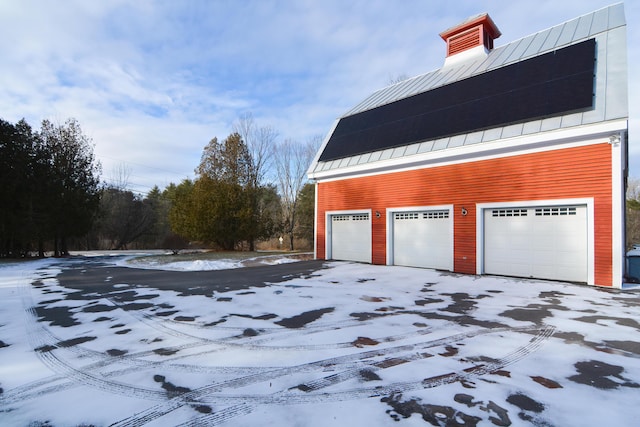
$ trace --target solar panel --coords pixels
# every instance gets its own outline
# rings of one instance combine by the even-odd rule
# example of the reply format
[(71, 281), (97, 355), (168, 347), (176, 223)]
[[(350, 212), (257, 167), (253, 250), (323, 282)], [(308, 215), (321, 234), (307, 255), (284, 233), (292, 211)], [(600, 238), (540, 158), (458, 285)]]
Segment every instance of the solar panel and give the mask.
[(494, 70), (340, 119), (318, 161), (327, 161), (414, 143), (549, 117), (592, 108), (595, 64), (595, 38)]

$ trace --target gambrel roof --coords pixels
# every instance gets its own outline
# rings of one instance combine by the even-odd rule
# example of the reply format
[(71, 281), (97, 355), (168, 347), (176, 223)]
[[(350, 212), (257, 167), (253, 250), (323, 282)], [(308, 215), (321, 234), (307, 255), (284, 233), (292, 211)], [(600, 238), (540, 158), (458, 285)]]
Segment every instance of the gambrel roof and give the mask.
[(409, 163), (428, 160), (429, 155), (437, 152), (438, 157), (455, 154), (455, 148), (628, 118), (626, 62), (626, 33), (623, 4), (615, 4), (489, 51), (471, 55), (460, 54), (460, 59), (449, 57), (442, 68), (384, 88), (370, 95), (336, 121), (309, 169), (310, 178), (326, 178), (381, 168), (390, 160)]

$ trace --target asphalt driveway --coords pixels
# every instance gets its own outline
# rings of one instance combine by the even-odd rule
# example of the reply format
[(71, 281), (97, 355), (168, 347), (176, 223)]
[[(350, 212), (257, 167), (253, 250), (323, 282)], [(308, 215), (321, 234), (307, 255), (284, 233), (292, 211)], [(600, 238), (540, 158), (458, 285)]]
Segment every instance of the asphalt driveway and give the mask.
[(216, 270), (212, 271), (170, 271), (121, 267), (116, 266), (109, 262), (109, 257), (95, 257), (78, 260), (65, 266), (57, 278), (66, 288), (77, 289), (80, 293), (89, 292), (111, 292), (115, 283), (123, 283), (151, 287), (164, 290), (176, 290), (188, 295), (204, 295), (211, 296), (215, 293), (234, 291), (256, 287), (262, 287), (269, 283), (277, 283), (299, 277), (307, 276), (321, 268), (324, 262), (317, 260), (271, 265), (260, 265), (249, 268)]

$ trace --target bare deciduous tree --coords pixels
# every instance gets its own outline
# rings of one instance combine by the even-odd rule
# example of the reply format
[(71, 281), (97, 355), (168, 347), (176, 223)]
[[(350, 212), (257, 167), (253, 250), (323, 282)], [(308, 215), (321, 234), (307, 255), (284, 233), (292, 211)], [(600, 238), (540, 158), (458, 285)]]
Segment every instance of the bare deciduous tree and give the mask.
[(245, 113), (234, 123), (233, 130), (241, 136), (248, 149), (252, 159), (252, 173), (253, 187), (256, 188), (262, 185), (266, 174), (270, 168), (277, 138), (279, 133), (271, 126), (263, 126), (259, 127), (256, 123), (251, 113)]
[(131, 174), (131, 168), (127, 166), (123, 161), (114, 166), (112, 170), (110, 178), (109, 187), (121, 191), (126, 191), (129, 185), (129, 181)]
[(627, 200), (636, 200), (640, 201), (640, 179), (636, 178), (629, 178), (627, 183), (626, 196)]
[(280, 193), (283, 212), (283, 221), (284, 231), (289, 237), (289, 249), (294, 251), (294, 233), (296, 225), (299, 206), (299, 196), (304, 184), (306, 181), (306, 172), (319, 144), (320, 137), (315, 137), (304, 143), (300, 143), (290, 140), (286, 140), (278, 146), (275, 156), (276, 169), (278, 181), (278, 188)]
[(109, 249), (127, 249), (127, 245), (132, 243), (151, 230), (157, 219), (152, 206), (130, 191), (113, 187), (109, 187), (102, 190), (101, 207), (100, 230), (103, 238), (109, 242)]
[(630, 178), (628, 182), (626, 198), (627, 200), (626, 207), (627, 205), (626, 214), (626, 244), (628, 249), (633, 247), (635, 245), (640, 244), (640, 180), (635, 178)]
[(402, 74), (394, 75), (396, 76), (389, 75), (388, 83), (389, 85), (393, 85), (409, 79), (408, 75), (404, 73), (400, 73)]
[[(245, 113), (234, 123), (233, 127), (235, 133), (239, 134), (246, 145), (251, 158), (251, 166), (249, 186), (249, 191), (252, 215), (253, 219), (256, 223), (264, 221), (264, 215), (265, 211), (264, 207), (265, 201), (261, 199), (265, 192), (261, 190), (265, 185), (265, 176), (271, 169), (272, 160), (278, 133), (272, 126), (258, 126), (255, 121), (251, 113)], [(266, 234), (266, 229), (260, 231), (256, 228), (256, 234), (249, 239), (249, 246), (250, 250), (255, 250), (255, 241), (259, 234)]]

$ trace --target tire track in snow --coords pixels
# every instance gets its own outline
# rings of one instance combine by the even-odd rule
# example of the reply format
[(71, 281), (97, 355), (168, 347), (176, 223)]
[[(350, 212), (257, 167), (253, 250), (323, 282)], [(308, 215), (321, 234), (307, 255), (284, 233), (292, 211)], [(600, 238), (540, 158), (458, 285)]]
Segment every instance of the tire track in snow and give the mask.
[[(423, 388), (429, 388), (451, 383), (473, 376), (479, 376), (498, 370), (523, 358), (538, 348), (552, 335), (555, 328), (550, 326), (541, 329), (537, 327), (505, 328), (472, 331), (426, 342), (366, 351), (350, 355), (336, 357), (234, 379), (200, 388), (173, 398), (169, 405), (157, 405), (112, 425), (116, 427), (137, 427), (159, 418), (186, 404), (229, 404), (233, 408), (244, 408), (235, 415), (224, 415), (226, 409), (198, 418), (199, 422), (214, 425), (225, 422), (238, 415), (246, 415), (248, 410), (244, 405), (253, 405), (251, 411), (261, 404), (293, 404), (348, 400), (386, 395)], [(344, 372), (332, 375), (330, 380), (316, 383), (315, 391), (353, 378), (353, 371), (374, 365), (380, 369), (396, 365), (366, 359), (423, 350), (453, 343), (476, 336), (504, 332), (529, 332), (537, 331), (533, 339), (526, 345), (507, 355), (494, 363), (480, 365), (463, 371), (430, 378), (417, 382), (401, 383), (330, 393), (295, 393), (290, 389), (267, 395), (246, 395), (218, 394), (230, 389), (234, 389), (298, 373), (330, 368), (346, 368)], [(422, 358), (431, 356), (407, 355), (402, 358)]]
[[(112, 393), (152, 400), (166, 400), (166, 393), (162, 391), (136, 386), (130, 384), (107, 380), (100, 376), (94, 374), (95, 369), (77, 368), (56, 355), (54, 352), (70, 351), (77, 352), (75, 346), (61, 349), (56, 345), (60, 340), (51, 333), (38, 319), (30, 289), (27, 284), (23, 284), (18, 287), (25, 315), (24, 317), (28, 341), (40, 361), (58, 375), (28, 384), (17, 390), (11, 390), (0, 395), (0, 403), (9, 403), (21, 400), (27, 397), (36, 397), (52, 391), (56, 391), (73, 386), (73, 384), (88, 386)], [(34, 390), (34, 387), (39, 387), (61, 380), (73, 382), (68, 384), (55, 385), (43, 390)], [(108, 362), (107, 356), (100, 353), (87, 350), (80, 350), (84, 355), (88, 354), (92, 356), (101, 355), (106, 359), (99, 363)]]
[[(399, 383), (386, 386), (380, 386), (328, 393), (312, 393), (304, 394), (287, 392), (264, 397), (260, 396), (232, 395), (209, 395), (210, 391), (201, 394), (201, 389), (196, 391), (199, 402), (214, 402), (219, 399), (248, 399), (262, 403), (314, 403), (316, 397), (321, 397), (321, 401), (332, 400), (346, 400), (357, 398), (383, 396), (395, 392), (402, 392), (420, 388), (430, 388), (435, 387), (471, 377), (481, 376), (499, 370), (524, 358), (539, 348), (555, 331), (555, 327), (551, 326), (540, 328), (536, 327), (528, 328), (523, 328), (526, 332), (537, 331), (536, 335), (525, 345), (518, 348), (494, 362), (476, 365), (457, 372), (432, 377), (416, 382)], [(455, 342), (461, 339), (504, 331), (493, 331), (479, 331), (475, 334), (471, 333), (455, 335), (457, 339), (442, 343), (447, 339), (437, 340), (441, 342), (424, 343), (413, 350), (423, 350)], [(417, 355), (413, 359), (425, 358)], [(382, 364), (380, 368), (384, 369), (386, 365)], [(401, 356), (405, 358), (411, 358), (411, 356)], [(367, 365), (372, 364), (377, 362), (368, 362)], [(511, 330), (517, 332), (518, 328)], [(325, 362), (321, 361), (313, 364)]]
[[(432, 388), (492, 373), (518, 361), (535, 351), (554, 333), (556, 327), (548, 326), (541, 329), (537, 335), (526, 345), (519, 348), (496, 361), (485, 365), (479, 365), (459, 371), (437, 376), (414, 382), (397, 383), (386, 386), (371, 387), (331, 393), (310, 393), (306, 395), (292, 395), (292, 393), (282, 392), (266, 397), (256, 396), (249, 400), (245, 397), (239, 396), (216, 396), (215, 401), (227, 401), (231, 402), (240, 400), (244, 402), (223, 409), (216, 413), (200, 417), (182, 425), (189, 426), (208, 425), (213, 426), (222, 424), (237, 416), (246, 415), (256, 409), (259, 405), (280, 404), (301, 404), (320, 403), (389, 396), (390, 395), (423, 389)], [(248, 406), (249, 402), (253, 402), (254, 407)], [(243, 411), (237, 411), (238, 407), (242, 407)], [(336, 382), (330, 382), (326, 385), (332, 385)], [(351, 378), (348, 374), (345, 379)], [(227, 413), (227, 409), (232, 410)]]
[[(108, 356), (103, 353), (85, 349), (80, 346), (66, 347), (59, 351), (72, 352), (82, 357), (97, 358), (97, 362), (75, 369), (79, 371), (93, 372), (119, 362), (124, 362), (132, 366), (101, 373), (102, 378), (110, 378), (120, 376), (143, 369), (160, 368), (171, 371), (179, 371), (193, 373), (199, 372), (217, 374), (228, 374), (232, 372), (242, 375), (281, 368), (271, 367), (204, 367), (200, 365), (176, 364), (169, 363), (177, 359), (205, 355), (226, 350), (229, 348), (218, 348), (195, 353), (171, 357), (162, 361), (154, 361), (142, 360), (138, 358), (155, 354), (155, 350), (147, 351), (119, 356)], [(38, 390), (33, 390), (55, 382), (65, 381), (63, 376), (59, 375), (20, 387), (9, 391), (0, 397), (0, 401), (8, 402), (22, 400), (40, 396), (44, 394), (56, 392), (73, 387), (74, 383), (59, 384)], [(432, 330), (425, 328), (411, 333), (382, 337), (376, 337), (376, 341), (388, 343), (428, 334)], [(40, 340), (40, 344), (35, 349), (47, 346), (54, 347), (61, 339), (55, 336), (47, 329), (38, 323), (42, 332), (50, 338), (46, 340)], [(353, 348), (353, 341), (334, 344), (325, 344), (304, 346), (305, 350), (324, 349), (328, 347), (337, 348)], [(196, 342), (167, 348), (172, 351), (188, 349), (213, 344), (205, 342)], [(293, 350), (299, 349), (300, 346), (278, 346), (276, 350)], [(251, 349), (267, 350), (275, 348), (268, 346), (251, 346)], [(249, 346), (234, 345), (244, 349)]]
[[(124, 309), (124, 305), (107, 297), (110, 303), (119, 308), (134, 319), (163, 333), (184, 339), (194, 339), (202, 341), (203, 345), (210, 344), (218, 344), (222, 346), (231, 346), (259, 350), (282, 350), (286, 351), (297, 350), (317, 351), (315, 350), (346, 348), (353, 346), (351, 342), (308, 345), (283, 346), (265, 345), (255, 345), (280, 340), (299, 335), (299, 331), (285, 328), (259, 328), (261, 334), (257, 336), (234, 335), (226, 338), (212, 339), (184, 332), (169, 326), (171, 324), (194, 327), (194, 325), (174, 321), (145, 313), (132, 312)], [(310, 325), (305, 327), (305, 335), (321, 333), (353, 327), (367, 326), (373, 322), (348, 319), (344, 321), (320, 325)], [(407, 338), (413, 335), (425, 335), (427, 328), (410, 333), (385, 337), (377, 339), (386, 342), (392, 342)], [(247, 327), (222, 327), (222, 328), (246, 331)], [(177, 346), (172, 348), (181, 349)]]
[(113, 381), (109, 381), (82, 370), (77, 369), (55, 355), (53, 350), (46, 350), (44, 351), (37, 351), (39, 359), (48, 367), (58, 374), (78, 384), (91, 387), (99, 390), (131, 397), (153, 400), (162, 400), (166, 399), (166, 393), (161, 391), (156, 390)]
[[(34, 302), (27, 285), (21, 289), (27, 325), (30, 329), (30, 340), (34, 349), (47, 348), (47, 351), (36, 352), (42, 363), (54, 371), (57, 375), (7, 391), (0, 397), (0, 402), (7, 403), (33, 398), (71, 388), (75, 385), (87, 385), (97, 387), (103, 390), (111, 389), (121, 395), (127, 384), (106, 380), (142, 369), (160, 368), (179, 371), (217, 373), (228, 368), (208, 368), (195, 365), (174, 365), (167, 362), (180, 357), (189, 357), (226, 350), (229, 346), (265, 350), (314, 350), (332, 348), (353, 348), (353, 342), (299, 346), (249, 346), (236, 343), (231, 344), (223, 340), (205, 340), (199, 337), (186, 336), (199, 341), (171, 347), (171, 351), (176, 351), (210, 345), (220, 345), (224, 347), (176, 357), (158, 362), (138, 359), (138, 358), (155, 354), (154, 350), (119, 356), (113, 356), (76, 346), (59, 348), (55, 345), (62, 340), (38, 321), (34, 308)], [(54, 349), (56, 353), (71, 352), (84, 358), (91, 358), (98, 361), (76, 369), (53, 353)], [(425, 328), (411, 333), (375, 338), (380, 342), (393, 342), (431, 333), (429, 328)], [(340, 329), (348, 324), (350, 326), (363, 325), (363, 322), (350, 320), (316, 327), (312, 333)], [(119, 362), (125, 362), (132, 366), (102, 373), (99, 378), (94, 372)], [(243, 374), (268, 371), (275, 368), (264, 367), (254, 368), (239, 367), (235, 369)], [(132, 385), (131, 394), (145, 394)], [(145, 389), (147, 392), (162, 393), (152, 389)], [(72, 381), (61, 384), (54, 384), (62, 381)], [(270, 340), (279, 339), (272, 336)], [(159, 398), (157, 393), (153, 399)]]
[(175, 427), (200, 427), (204, 425), (211, 426), (219, 425), (239, 416), (247, 415), (255, 410), (255, 406), (245, 403), (242, 403), (227, 407), (220, 411), (190, 420), (184, 423), (178, 425)]
[[(143, 412), (125, 420), (130, 423), (121, 425), (143, 425), (187, 404), (215, 403), (229, 405), (213, 414), (207, 415), (194, 420), (196, 424), (202, 421), (215, 425), (226, 422), (238, 416), (247, 414), (264, 404), (292, 404), (354, 399), (384, 395), (424, 388), (429, 388), (487, 374), (522, 359), (540, 346), (553, 332), (553, 327), (547, 334), (548, 328), (540, 330), (530, 343), (503, 357), (496, 362), (472, 367), (462, 371), (433, 377), (417, 382), (391, 384), (387, 386), (362, 388), (335, 393), (319, 393), (318, 391), (353, 377), (353, 371), (364, 366), (379, 367), (371, 363), (379, 363), (381, 369), (395, 365), (372, 361), (367, 359), (416, 350), (421, 345), (423, 349), (451, 343), (487, 333), (508, 332), (524, 332), (538, 330), (535, 328), (502, 328), (455, 335), (423, 343), (392, 347), (385, 349), (363, 352), (301, 365), (292, 368), (280, 368), (249, 375), (192, 391), (167, 401), (165, 392), (135, 387), (132, 394), (131, 385), (108, 381), (83, 371), (85, 368), (75, 368), (57, 356), (58, 350), (54, 350), (37, 352), (43, 363), (62, 375), (70, 376), (76, 382), (115, 393), (135, 396), (146, 399), (151, 399), (147, 392), (151, 391), (159, 399), (164, 401), (164, 409)], [(228, 390), (263, 381), (267, 378), (280, 378), (296, 372), (314, 371), (322, 366), (326, 369), (344, 369), (344, 371), (319, 380), (310, 390), (306, 391), (288, 389), (268, 395), (227, 394)], [(35, 336), (28, 336), (34, 348), (46, 347), (54, 341), (38, 333), (48, 332), (38, 320), (32, 304), (27, 311), (35, 326)], [(260, 350), (278, 348), (274, 346), (259, 346)], [(209, 389), (217, 385), (219, 389)], [(301, 371), (295, 371), (299, 366)]]
[(153, 400), (162, 400), (166, 398), (166, 393), (156, 390), (139, 387), (112, 381), (108, 381), (84, 370), (77, 369), (53, 353), (58, 349), (54, 346), (56, 342), (51, 339), (46, 330), (37, 319), (37, 314), (33, 306), (27, 289), (22, 289), (22, 299), (23, 305), (28, 304), (25, 308), (25, 321), (28, 340), (39, 360), (46, 366), (57, 374), (76, 383), (93, 387), (103, 391), (107, 391), (113, 393)]

